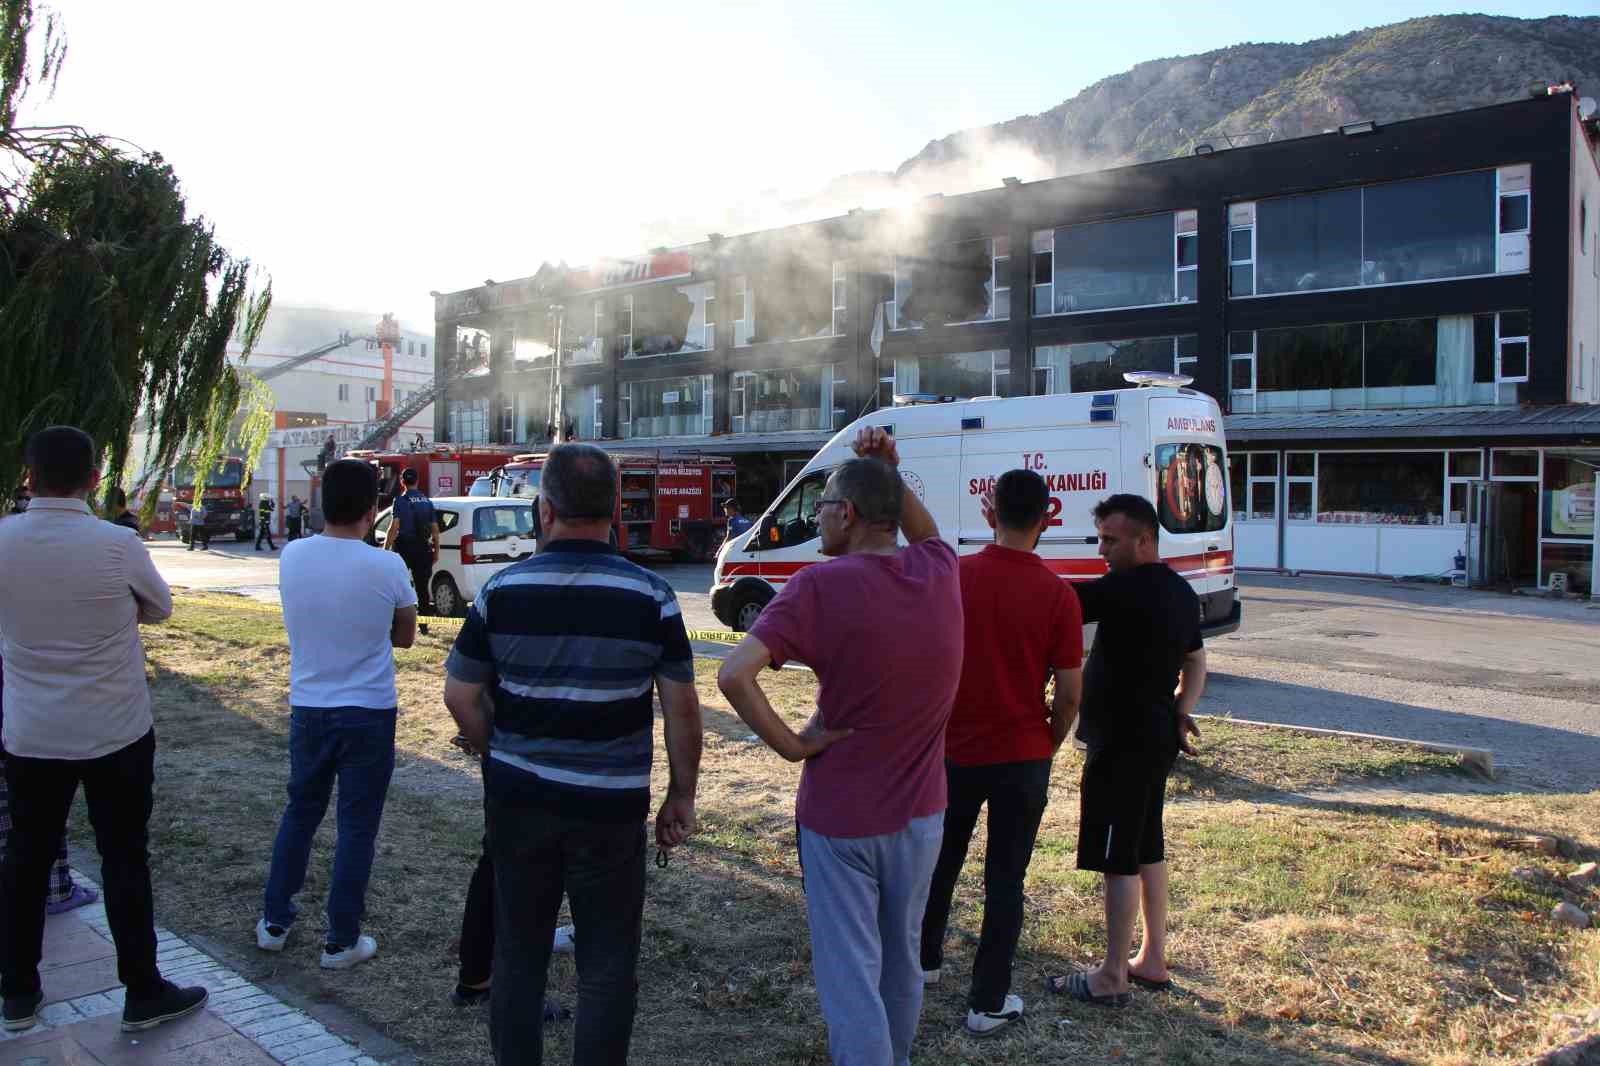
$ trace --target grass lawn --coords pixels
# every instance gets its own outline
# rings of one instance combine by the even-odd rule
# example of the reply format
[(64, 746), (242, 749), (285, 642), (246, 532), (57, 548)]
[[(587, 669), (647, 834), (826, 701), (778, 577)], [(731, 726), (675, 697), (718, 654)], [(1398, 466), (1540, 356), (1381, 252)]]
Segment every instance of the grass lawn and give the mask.
[[(981, 912), (981, 830), (958, 890), (944, 982), (930, 989), (914, 1059), (917, 1063), (1128, 1062), (1262, 1064), (1515, 1062), (1570, 1039), (1571, 1019), (1600, 1006), (1600, 932), (1554, 929), (1545, 916), (1564, 893), (1557, 876), (1576, 862), (1600, 857), (1600, 806), (1595, 795), (1423, 796), (1397, 809), (1295, 797), (1293, 791), (1456, 772), (1447, 758), (1379, 744), (1353, 743), (1212, 723), (1201, 758), (1183, 761), (1173, 779), (1167, 829), (1173, 882), (1172, 953), (1182, 996), (1141, 995), (1120, 1014), (1066, 1004), (1043, 993), (1043, 976), (1097, 958), (1103, 928), (1097, 878), (1074, 870), (1079, 754), (1063, 750), (1028, 884), (1028, 909), (1013, 988), (1028, 1001), (1028, 1026), (983, 1043), (958, 1032)], [(353, 1010), (433, 1064), (490, 1062), (483, 1013), (448, 1006), (461, 905), (482, 832), (477, 768), (448, 745), (454, 729), (440, 699), (446, 642), (428, 637), (400, 655), (399, 762), (380, 841), (365, 926), (382, 945), (377, 960), (350, 974), (327, 975), (316, 967), (332, 844), (332, 818), (319, 836), (297, 931), (282, 957), (255, 954), (252, 936), (287, 773), (287, 648), (276, 611), (229, 597), (182, 595), (170, 624), (146, 629), (159, 743), (153, 846), (160, 922), (237, 948), (252, 978), (284, 981)], [(698, 667), (708, 732), (699, 803), (701, 831), (664, 872), (650, 866), (634, 1063), (827, 1063), (826, 1040), (812, 981), (792, 815), (798, 770), (761, 747), (716, 693), (713, 662)], [(765, 679), (779, 709), (798, 724), (811, 711), (815, 683), (807, 672), (779, 671)], [(1536, 831), (1572, 840), (1572, 858), (1531, 857), (1495, 846), (1496, 837)], [(576, 977), (569, 957), (552, 964), (552, 993), (573, 1004)], [(568, 1061), (570, 1023), (549, 1028), (549, 1061)], [(657, 754), (655, 795), (665, 789), (665, 754)], [(1600, 911), (1600, 893), (1570, 897)], [(1524, 865), (1538, 871), (1530, 882), (1510, 875)]]

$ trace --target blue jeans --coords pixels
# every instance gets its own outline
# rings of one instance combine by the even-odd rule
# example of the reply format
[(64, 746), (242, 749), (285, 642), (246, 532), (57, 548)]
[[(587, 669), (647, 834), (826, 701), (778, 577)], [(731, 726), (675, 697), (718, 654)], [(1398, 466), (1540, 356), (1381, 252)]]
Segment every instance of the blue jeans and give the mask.
[(314, 835), (325, 814), (337, 779), (339, 796), (334, 864), (327, 902), (328, 924), (327, 943), (343, 948), (353, 946), (358, 939), (377, 835), (395, 760), (396, 709), (293, 707), (290, 730), (290, 773), (287, 804), (277, 833), (265, 895), (264, 916), (269, 924), (289, 928), (299, 912), (293, 898), (303, 886)]

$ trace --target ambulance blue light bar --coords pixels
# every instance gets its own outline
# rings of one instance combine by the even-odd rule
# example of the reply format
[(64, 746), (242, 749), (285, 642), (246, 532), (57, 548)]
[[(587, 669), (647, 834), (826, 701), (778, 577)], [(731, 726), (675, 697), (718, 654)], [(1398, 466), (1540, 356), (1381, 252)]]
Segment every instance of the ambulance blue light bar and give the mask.
[(1114, 422), (1116, 418), (1117, 397), (1115, 393), (1104, 393), (1094, 395), (1091, 400), (1090, 423), (1107, 422)]

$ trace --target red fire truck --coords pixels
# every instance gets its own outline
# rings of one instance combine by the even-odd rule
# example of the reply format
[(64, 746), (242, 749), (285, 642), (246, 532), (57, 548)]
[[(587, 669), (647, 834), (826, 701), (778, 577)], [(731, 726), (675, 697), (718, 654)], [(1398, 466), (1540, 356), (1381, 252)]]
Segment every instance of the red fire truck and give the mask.
[(352, 450), (342, 457), (368, 460), (378, 465), (380, 473), (380, 507), (387, 506), (397, 492), (402, 472), (409, 467), (418, 470), (418, 488), (431, 497), (451, 497), (468, 495), (473, 482), (500, 467), (515, 455), (515, 449), (490, 446), (468, 447), (446, 444), (439, 444), (411, 451), (383, 452), (368, 450)]
[[(734, 462), (728, 457), (607, 449), (618, 466), (618, 508), (613, 522), (616, 545), (629, 554), (663, 554), (703, 561), (711, 559), (722, 540), (726, 521), (721, 505), (735, 494), (737, 478)], [(495, 496), (537, 496), (545, 452), (519, 455), (492, 475)]]
[[(213, 537), (232, 533), (238, 541), (249, 541), (255, 534), (255, 507), (250, 495), (252, 477), (240, 457), (224, 457), (218, 461), (215, 468), (206, 481), (203, 499), (206, 517), (205, 528)], [(185, 461), (178, 466), (172, 477), (173, 494), (172, 515), (180, 539), (186, 543), (192, 538), (190, 515), (194, 497), (195, 473), (191, 462)]]

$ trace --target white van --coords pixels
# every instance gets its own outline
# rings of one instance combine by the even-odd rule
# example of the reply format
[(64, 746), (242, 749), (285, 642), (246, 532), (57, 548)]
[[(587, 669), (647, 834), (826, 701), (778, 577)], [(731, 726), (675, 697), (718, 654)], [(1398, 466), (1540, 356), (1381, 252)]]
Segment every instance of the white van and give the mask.
[(882, 426), (896, 438), (904, 482), (929, 508), (943, 537), (965, 555), (994, 541), (982, 512), (978, 495), (1008, 469), (1034, 469), (1046, 478), (1051, 494), (1051, 522), (1037, 550), (1051, 568), (1067, 580), (1087, 580), (1105, 573), (1091, 512), (1096, 503), (1115, 492), (1133, 492), (1154, 501), (1162, 526), (1159, 539), (1162, 558), (1192, 584), (1201, 600), (1202, 626), (1208, 636), (1237, 630), (1242, 616), (1234, 586), (1234, 552), (1222, 414), (1214, 399), (1170, 382), (1188, 379), (1152, 373), (1128, 376), (1165, 384), (1104, 392), (978, 400), (881, 409), (844, 428), (813, 458), (749, 531), (726, 542), (717, 558), (712, 591), (712, 609), (724, 624), (744, 632), (787, 580), (802, 567), (822, 561), (814, 511), (829, 472), (853, 455), (851, 444), (863, 426)]

